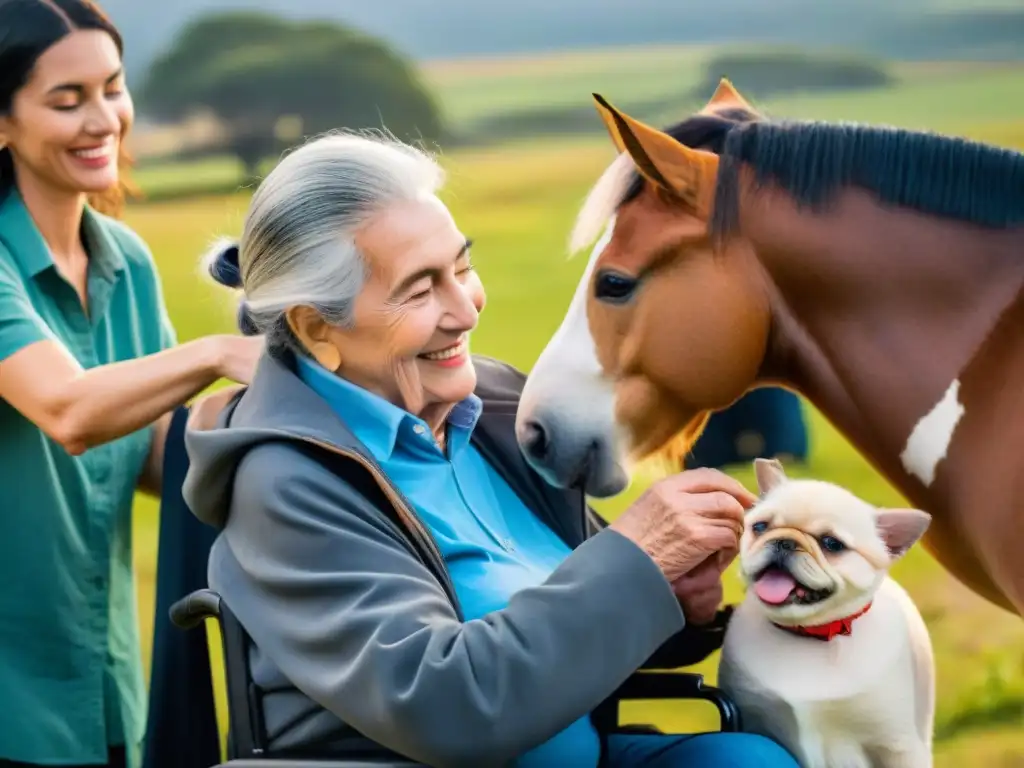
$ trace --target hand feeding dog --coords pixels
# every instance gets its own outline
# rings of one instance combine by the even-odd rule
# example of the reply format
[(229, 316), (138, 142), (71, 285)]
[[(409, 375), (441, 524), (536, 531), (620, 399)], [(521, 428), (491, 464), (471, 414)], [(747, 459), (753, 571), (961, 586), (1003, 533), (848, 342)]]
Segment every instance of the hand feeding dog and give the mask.
[(932, 518), (919, 510), (876, 508), (836, 485), (820, 481), (788, 479), (779, 461), (758, 459), (755, 467), (761, 499), (747, 514), (739, 555), (742, 577), (748, 587), (746, 598), (735, 610), (725, 636), (719, 671), (719, 685), (740, 708), (744, 730), (768, 736), (787, 748), (804, 768), (927, 768), (931, 766), (935, 691), (933, 655), (928, 630), (909, 595), (887, 575), (890, 567), (922, 536)]

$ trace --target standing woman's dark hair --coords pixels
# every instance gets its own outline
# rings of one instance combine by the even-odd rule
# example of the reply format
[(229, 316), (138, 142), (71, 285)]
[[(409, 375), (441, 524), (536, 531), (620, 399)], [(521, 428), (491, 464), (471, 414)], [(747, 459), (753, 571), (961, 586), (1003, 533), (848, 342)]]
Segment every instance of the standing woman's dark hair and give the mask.
[[(133, 504), (137, 490), (160, 496), (172, 414), (221, 377), (247, 383), (263, 347), (262, 338), (215, 334), (179, 344), (166, 309), (159, 274), (146, 243), (115, 216), (124, 200), (123, 141), (134, 121), (134, 109), (126, 83), (120, 35), (91, 0), (0, 0), (0, 305), (0, 584), (18, 586), (0, 591), (0, 765), (138, 767), (148, 717), (135, 594), (132, 542)], [(168, 448), (173, 454), (184, 451), (180, 436)]]
[[(0, 0), (0, 116), (10, 116), (12, 109), (14, 96), (27, 82), (39, 57), (56, 43), (75, 30), (96, 30), (106, 32), (114, 42), (119, 54), (123, 55), (123, 40), (118, 30), (102, 10), (91, 0)], [(89, 203), (99, 211), (113, 216), (121, 213), (126, 197), (138, 194), (126, 175), (133, 162), (123, 140), (119, 146), (120, 179), (117, 186), (107, 191), (90, 195)], [(14, 185), (13, 159), (9, 149), (0, 147), (0, 201)]]

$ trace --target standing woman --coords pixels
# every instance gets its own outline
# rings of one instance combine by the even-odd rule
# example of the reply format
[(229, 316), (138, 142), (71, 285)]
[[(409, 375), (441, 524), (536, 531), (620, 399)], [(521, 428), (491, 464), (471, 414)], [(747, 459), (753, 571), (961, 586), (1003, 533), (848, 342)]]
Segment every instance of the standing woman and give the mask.
[(170, 412), (222, 376), (246, 383), (262, 348), (261, 340), (216, 335), (177, 346), (151, 255), (139, 237), (114, 218), (123, 199), (123, 142), (134, 116), (124, 81), (121, 38), (108, 19), (89, 0), (0, 0), (0, 527), (0, 765), (137, 765), (145, 718), (145, 696), (138, 635), (131, 544), (131, 509), (136, 488), (159, 493), (161, 460)]

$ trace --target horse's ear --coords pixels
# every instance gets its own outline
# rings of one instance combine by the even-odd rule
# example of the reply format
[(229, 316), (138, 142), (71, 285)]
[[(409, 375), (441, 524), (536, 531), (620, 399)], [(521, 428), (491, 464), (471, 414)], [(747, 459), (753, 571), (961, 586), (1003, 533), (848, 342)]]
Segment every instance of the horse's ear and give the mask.
[(686, 147), (667, 134), (651, 127), (619, 111), (598, 94), (593, 94), (599, 112), (617, 148), (630, 155), (641, 174), (651, 182), (679, 197), (703, 218), (709, 217), (714, 196), (718, 167), (718, 156), (711, 152)]
[(739, 92), (728, 79), (722, 77), (714, 93), (708, 103), (700, 112), (704, 113), (715, 112), (724, 109), (737, 108), (746, 110), (750, 112), (757, 112), (754, 108)]
[(593, 94), (596, 104), (598, 113), (602, 120), (618, 152), (621, 153), (626, 151), (626, 146), (621, 135), (619, 125), (615, 118), (616, 112), (599, 94)]

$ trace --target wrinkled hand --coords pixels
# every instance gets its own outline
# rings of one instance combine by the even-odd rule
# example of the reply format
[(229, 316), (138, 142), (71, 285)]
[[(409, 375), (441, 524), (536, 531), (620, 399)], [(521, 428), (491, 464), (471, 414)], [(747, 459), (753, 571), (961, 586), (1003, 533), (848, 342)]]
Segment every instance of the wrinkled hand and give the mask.
[(672, 582), (673, 591), (680, 603), (688, 624), (698, 626), (711, 623), (715, 618), (724, 598), (722, 575), (735, 556), (735, 550), (724, 550), (716, 555), (710, 557), (691, 571)]
[(720, 574), (738, 548), (743, 529), (744, 514), (758, 499), (734, 479), (717, 470), (702, 468), (683, 472), (655, 483), (611, 525), (612, 529), (632, 540), (649, 555), (671, 584), (694, 571), (706, 560), (712, 558)]

